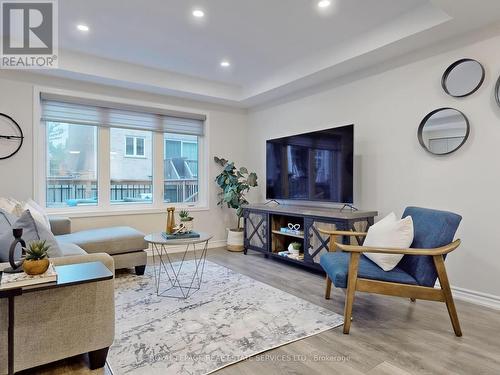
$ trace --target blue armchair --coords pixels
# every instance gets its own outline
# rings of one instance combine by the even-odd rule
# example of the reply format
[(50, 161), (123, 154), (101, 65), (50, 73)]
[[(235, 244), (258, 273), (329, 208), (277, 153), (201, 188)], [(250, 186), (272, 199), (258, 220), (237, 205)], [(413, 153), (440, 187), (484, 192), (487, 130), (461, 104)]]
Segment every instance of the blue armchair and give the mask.
[[(325, 234), (330, 235), (330, 252), (323, 254), (320, 259), (320, 263), (326, 273), (326, 289), (325, 298), (330, 299), (332, 281), (335, 287), (347, 289), (344, 316), (344, 333), (349, 334), (355, 290), (358, 291), (410, 298), (413, 302), (417, 299), (445, 302), (447, 307), (454, 331), (457, 337), (462, 334), (444, 263), (447, 254), (456, 249), (460, 244), (460, 240), (453, 241), (457, 229), (462, 218), (454, 213), (414, 207), (407, 207), (402, 217), (411, 216), (414, 224), (414, 239), (410, 249), (400, 249), (378, 248), (339, 244), (336, 239), (340, 236), (353, 236), (358, 239), (364, 237), (367, 233), (346, 231), (332, 231), (320, 230)], [(362, 254), (367, 253), (387, 253), (404, 254), (403, 260), (391, 271), (384, 271)], [(433, 288), (438, 277), (440, 282), (440, 288)]]

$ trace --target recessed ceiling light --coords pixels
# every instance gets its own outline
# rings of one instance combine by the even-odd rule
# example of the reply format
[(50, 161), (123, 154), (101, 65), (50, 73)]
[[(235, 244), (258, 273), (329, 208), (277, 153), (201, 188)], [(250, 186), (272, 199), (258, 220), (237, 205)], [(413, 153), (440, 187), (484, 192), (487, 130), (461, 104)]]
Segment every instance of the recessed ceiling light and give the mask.
[(225, 67), (226, 68), (231, 66), (230, 62), (226, 60), (222, 60), (224, 61), (221, 61), (220, 65), (221, 67)]
[(72, 154), (80, 154), (80, 151), (74, 150), (70, 150), (69, 153)]
[(331, 1), (329, 0), (322, 0), (318, 2), (318, 7), (321, 8), (325, 8), (331, 5)]
[(203, 18), (205, 14), (204, 11), (203, 11), (199, 9), (195, 9), (194, 11), (193, 9), (192, 15), (197, 18)]
[(89, 27), (87, 25), (83, 24), (78, 24), (77, 27), (78, 30), (83, 32), (87, 32), (89, 31)]

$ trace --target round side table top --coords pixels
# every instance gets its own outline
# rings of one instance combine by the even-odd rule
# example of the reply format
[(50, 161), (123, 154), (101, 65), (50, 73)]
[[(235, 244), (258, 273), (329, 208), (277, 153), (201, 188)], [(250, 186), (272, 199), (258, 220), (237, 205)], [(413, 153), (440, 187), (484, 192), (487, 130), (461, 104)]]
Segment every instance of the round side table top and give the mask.
[(165, 239), (160, 231), (157, 233), (149, 234), (144, 237), (145, 241), (149, 243), (165, 245), (180, 245), (191, 244), (191, 243), (195, 244), (209, 241), (213, 236), (209, 234), (202, 232), (198, 232), (201, 237), (193, 238)]

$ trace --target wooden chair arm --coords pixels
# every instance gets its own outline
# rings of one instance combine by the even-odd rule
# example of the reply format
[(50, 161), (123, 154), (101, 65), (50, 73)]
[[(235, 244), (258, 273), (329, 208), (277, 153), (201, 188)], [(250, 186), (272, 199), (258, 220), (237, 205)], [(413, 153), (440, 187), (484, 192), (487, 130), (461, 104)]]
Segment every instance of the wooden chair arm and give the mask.
[(318, 231), (323, 234), (327, 235), (340, 236), (358, 236), (360, 237), (365, 236), (368, 234), (365, 232), (345, 231), (343, 231), (333, 230), (333, 231), (321, 229), (322, 228), (318, 228)]
[(462, 240), (458, 239), (453, 242), (449, 244), (442, 247), (431, 249), (418, 249), (410, 248), (406, 249), (386, 248), (369, 247), (361, 246), (348, 245), (337, 243), (334, 245), (338, 248), (345, 252), (356, 253), (377, 253), (394, 254), (417, 255), (423, 255), (434, 256), (447, 254), (455, 250), (461, 243)]

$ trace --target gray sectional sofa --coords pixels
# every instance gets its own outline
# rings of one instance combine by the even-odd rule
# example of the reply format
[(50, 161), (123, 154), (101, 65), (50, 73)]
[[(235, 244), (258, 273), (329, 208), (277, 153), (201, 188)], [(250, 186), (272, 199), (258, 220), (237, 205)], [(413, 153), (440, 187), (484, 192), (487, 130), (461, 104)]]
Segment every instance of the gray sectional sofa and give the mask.
[(147, 262), (147, 254), (145, 250), (149, 247), (144, 238), (144, 234), (137, 230), (132, 228), (123, 226), (95, 229), (71, 233), (71, 220), (66, 217), (50, 217), (51, 229), (57, 240), (65, 256), (68, 255), (80, 255), (104, 252), (112, 256), (114, 260), (115, 269), (130, 268), (134, 267), (137, 274), (143, 276)]
[[(20, 371), (84, 353), (89, 353), (90, 368), (97, 368), (103, 366), (107, 351), (114, 341), (115, 324), (114, 279), (101, 282), (77, 285), (57, 289), (43, 290), (19, 296), (15, 300), (15, 372)], [(63, 256), (50, 259), (56, 265), (73, 264), (100, 261), (114, 273), (114, 269), (135, 267), (136, 273), (143, 274), (145, 270), (147, 244), (144, 240), (144, 234), (132, 228), (126, 227), (115, 227), (71, 233), (71, 222), (68, 218), (54, 217), (50, 221), (52, 230), (60, 246)], [(7, 374), (7, 314), (8, 304), (6, 299), (0, 299), (0, 374)], [(9, 263), (0, 263), (0, 270), (9, 267)]]

